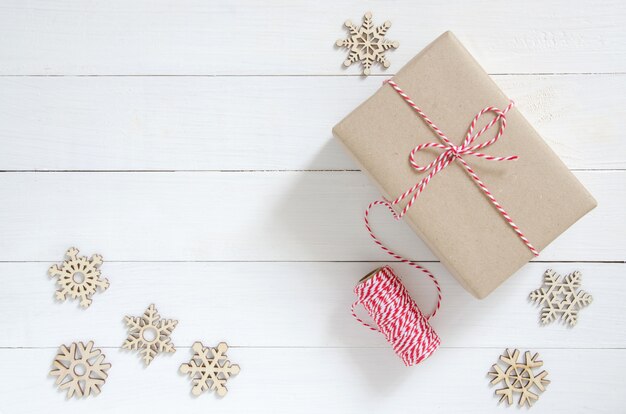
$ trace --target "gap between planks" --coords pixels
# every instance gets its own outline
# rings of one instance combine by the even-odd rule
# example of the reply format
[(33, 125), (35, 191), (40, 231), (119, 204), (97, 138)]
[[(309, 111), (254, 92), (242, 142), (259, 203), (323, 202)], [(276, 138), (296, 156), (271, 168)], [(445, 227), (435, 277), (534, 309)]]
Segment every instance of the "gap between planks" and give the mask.
[[(336, 173), (363, 172), (359, 169), (249, 169), (245, 170), (239, 169), (177, 169), (173, 170), (169, 169), (151, 169), (131, 170), (115, 169), (111, 170), (101, 169), (87, 170), (83, 169), (49, 170), (41, 169), (23, 170), (17, 170), (7, 169), (5, 170), (0, 170), (0, 173), (178, 173), (270, 173), (282, 173), (305, 172)], [(578, 171), (601, 172), (617, 172), (626, 171), (626, 168), (569, 168), (569, 170), (574, 172)]]
[[(127, 263), (378, 263), (382, 264), (387, 263), (405, 263), (398, 260), (389, 260), (385, 261), (375, 260), (107, 260), (106, 263), (118, 263), (122, 264)], [(583, 264), (626, 264), (626, 260), (532, 260), (528, 263), (541, 263), (548, 264), (552, 263)], [(21, 263), (25, 264), (32, 263), (50, 263), (50, 260), (0, 260), (0, 264), (4, 264)], [(440, 264), (439, 260), (430, 260), (408, 259), (415, 262)]]
[[(296, 350), (300, 349), (304, 350), (311, 349), (331, 350), (336, 349), (389, 349), (389, 345), (357, 346), (279, 346), (247, 345), (228, 345), (228, 349), (292, 349)], [(608, 347), (570, 347), (540, 346), (536, 349), (551, 350), (626, 350), (626, 346), (622, 347), (606, 346)], [(0, 346), (0, 351), (5, 350), (56, 350), (60, 346)], [(438, 349), (460, 350), (503, 349), (503, 346), (439, 346)], [(108, 345), (109, 346), (98, 346), (99, 349), (119, 350), (125, 353), (127, 350), (121, 347)], [(176, 345), (176, 350), (187, 349), (192, 349), (192, 345)]]
[[(266, 74), (151, 74), (147, 73), (145, 74), (1, 74), (0, 78), (7, 77), (37, 77), (56, 78), (65, 77), (84, 77), (88, 78), (99, 77), (188, 77), (235, 78), (272, 77), (351, 77), (360, 78), (364, 76), (360, 74)], [(581, 75), (585, 76), (620, 75), (625, 75), (626, 72), (615, 72), (511, 72), (489, 73), (489, 76), (576, 76)], [(371, 74), (367, 77), (380, 78), (392, 78), (396, 73), (380, 73), (378, 74)]]

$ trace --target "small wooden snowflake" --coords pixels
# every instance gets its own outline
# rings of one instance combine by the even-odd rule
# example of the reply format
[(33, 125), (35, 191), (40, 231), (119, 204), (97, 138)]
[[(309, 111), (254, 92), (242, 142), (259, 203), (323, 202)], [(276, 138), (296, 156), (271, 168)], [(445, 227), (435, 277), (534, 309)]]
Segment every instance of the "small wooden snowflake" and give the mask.
[(228, 347), (226, 343), (221, 342), (214, 348), (205, 347), (199, 342), (195, 342), (192, 347), (194, 354), (191, 360), (187, 363), (181, 364), (180, 369), (180, 373), (187, 374), (192, 378), (193, 385), (192, 394), (196, 396), (200, 395), (205, 390), (209, 391), (214, 390), (218, 395), (222, 397), (228, 393), (225, 384), (230, 377), (240, 372), (240, 367), (236, 364), (231, 364), (226, 355)]
[(530, 407), (539, 397), (539, 394), (545, 390), (545, 386), (551, 382), (545, 378), (548, 374), (545, 370), (537, 373), (535, 369), (543, 366), (543, 362), (539, 360), (539, 356), (536, 352), (533, 356), (529, 351), (525, 351), (524, 361), (519, 360), (520, 351), (516, 349), (512, 351), (507, 349), (505, 353), (500, 356), (500, 361), (505, 364), (504, 368), (497, 364), (492, 365), (492, 370), (488, 373), (493, 379), (490, 384), (502, 383), (504, 387), (496, 390), (495, 394), (501, 396), (500, 402), (506, 400), (509, 405), (513, 404), (514, 394), (519, 394), (520, 398), (518, 402), (519, 406), (526, 404)]
[(371, 73), (370, 68), (374, 62), (378, 62), (385, 68), (390, 67), (390, 63), (385, 56), (385, 51), (391, 48), (398, 48), (400, 44), (396, 41), (391, 41), (383, 38), (387, 31), (391, 26), (391, 22), (387, 21), (381, 26), (375, 27), (372, 21), (372, 14), (368, 12), (364, 15), (362, 27), (356, 28), (349, 19), (345, 24), (349, 31), (349, 36), (345, 39), (340, 39), (336, 41), (336, 46), (343, 47), (349, 49), (349, 53), (348, 57), (343, 63), (346, 67), (355, 62), (360, 61), (363, 68), (363, 75), (367, 76)]
[(77, 343), (72, 343), (69, 348), (64, 345), (61, 346), (53, 362), (53, 368), (50, 372), (50, 376), (56, 376), (56, 383), (60, 390), (66, 390), (66, 396), (68, 399), (72, 397), (86, 397), (93, 393), (95, 395), (99, 394), (104, 383), (108, 375), (107, 372), (112, 365), (104, 362), (105, 356), (100, 349), (93, 348), (94, 343), (91, 341), (85, 345), (81, 342)]
[(163, 319), (162, 320), (154, 304), (151, 304), (141, 317), (136, 317), (126, 316), (124, 319), (128, 328), (128, 336), (121, 348), (132, 350), (139, 350), (145, 364), (148, 366), (157, 354), (163, 352), (174, 353), (175, 349), (171, 341), (170, 335), (177, 324), (177, 320)]
[(57, 300), (65, 301), (68, 295), (73, 299), (80, 298), (80, 305), (84, 308), (89, 307), (92, 302), (91, 298), (96, 292), (97, 287), (104, 292), (109, 286), (109, 281), (105, 278), (100, 278), (101, 274), (100, 267), (103, 263), (102, 256), (95, 254), (88, 258), (84, 256), (78, 256), (79, 250), (73, 247), (68, 249), (65, 256), (66, 260), (62, 263), (60, 267), (56, 265), (51, 266), (48, 271), (49, 275), (57, 278), (57, 284), (60, 288), (56, 291), (55, 296)]
[(578, 310), (592, 302), (592, 296), (584, 291), (580, 290), (582, 276), (580, 272), (576, 271), (562, 278), (552, 270), (548, 269), (544, 274), (544, 286), (530, 293), (530, 299), (543, 305), (544, 306), (541, 313), (541, 323), (546, 324), (560, 317), (567, 322), (570, 326), (574, 326), (578, 322)]

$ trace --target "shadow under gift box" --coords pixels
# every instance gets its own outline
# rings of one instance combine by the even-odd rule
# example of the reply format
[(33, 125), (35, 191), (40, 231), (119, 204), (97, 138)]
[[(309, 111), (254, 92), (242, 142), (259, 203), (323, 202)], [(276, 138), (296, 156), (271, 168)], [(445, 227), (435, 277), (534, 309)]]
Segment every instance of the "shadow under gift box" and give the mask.
[[(463, 287), (478, 298), (484, 298), (534, 256), (456, 159), (432, 179), (404, 218)], [(517, 155), (520, 159), (513, 161), (493, 162), (470, 155), (463, 156), (536, 249), (540, 251), (574, 223), (597, 205), (594, 199), (515, 107), (506, 114), (507, 126), (503, 136), (494, 144), (480, 151), (493, 156)], [(460, 145), (465, 137), (472, 119), (485, 107), (494, 106), (504, 111), (510, 101), (451, 32), (445, 32), (404, 66), (393, 79), (455, 145)], [(383, 85), (380, 89), (333, 128), (333, 134), (340, 140), (378, 187), (385, 198), (393, 200), (429, 173), (418, 173), (409, 163), (409, 154), (417, 145), (429, 142), (441, 142), (438, 136), (390, 85)], [(430, 149), (416, 154), (417, 164), (426, 165), (444, 150)], [(487, 141), (497, 133), (497, 124), (476, 140), (476, 144)], [(476, 132), (493, 119), (495, 115), (484, 115), (476, 126)], [(399, 213), (410, 197), (394, 207)]]

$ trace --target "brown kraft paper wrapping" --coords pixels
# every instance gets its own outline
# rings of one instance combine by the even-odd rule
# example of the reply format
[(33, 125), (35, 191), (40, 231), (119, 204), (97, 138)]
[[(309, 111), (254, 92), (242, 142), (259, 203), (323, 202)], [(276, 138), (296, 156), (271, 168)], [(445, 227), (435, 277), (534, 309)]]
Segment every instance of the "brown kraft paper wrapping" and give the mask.
[[(454, 161), (435, 176), (405, 216), (407, 222), (462, 285), (477, 298), (484, 298), (534, 256), (519, 238), (459, 163)], [(470, 155), (464, 157), (539, 252), (574, 223), (597, 205), (595, 200), (514, 106), (506, 115), (507, 127), (502, 138), (481, 152), (496, 156), (519, 155), (519, 160), (498, 162), (484, 160)], [(510, 101), (451, 32), (445, 32), (401, 69), (393, 79), (449, 138), (456, 145), (461, 145), (473, 116), (488, 105), (505, 109)], [(437, 136), (391, 86), (385, 85), (333, 128), (333, 134), (340, 139), (377, 185), (385, 197), (392, 200), (412, 186), (428, 173), (417, 173), (409, 163), (408, 154), (417, 145), (428, 142), (441, 142)], [(420, 151), (416, 156), (417, 164), (426, 165), (444, 150)], [(498, 129), (496, 125), (474, 142), (479, 144), (492, 138)], [(477, 126), (477, 130), (494, 118), (485, 114)], [(396, 205), (397, 212), (406, 204)]]

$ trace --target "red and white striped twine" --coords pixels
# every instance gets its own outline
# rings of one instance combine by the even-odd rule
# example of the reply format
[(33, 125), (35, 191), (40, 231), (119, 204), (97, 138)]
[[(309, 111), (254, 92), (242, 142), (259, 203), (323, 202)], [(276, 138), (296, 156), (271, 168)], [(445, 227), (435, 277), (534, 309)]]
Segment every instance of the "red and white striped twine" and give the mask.
[[(409, 153), (409, 162), (414, 169), (419, 172), (431, 171), (425, 177), (394, 200), (383, 199), (372, 202), (365, 211), (364, 218), (366, 229), (376, 244), (394, 258), (419, 270), (429, 277), (437, 289), (438, 300), (434, 310), (428, 317), (424, 317), (417, 305), (413, 302), (400, 281), (389, 267), (384, 267), (373, 277), (358, 285), (355, 290), (359, 299), (353, 304), (353, 314), (359, 321), (372, 329), (376, 330), (355, 316), (354, 305), (363, 304), (372, 318), (407, 365), (415, 364), (427, 357), (439, 345), (439, 339), (427, 322), (440, 309), (442, 296), (440, 287), (436, 279), (429, 271), (418, 264), (405, 258), (386, 247), (375, 235), (369, 222), (369, 213), (375, 205), (383, 205), (387, 207), (395, 220), (400, 220), (412, 206), (433, 177), (455, 160), (459, 162), (521, 240), (536, 257), (539, 253), (488, 189), (468, 163), (462, 157), (469, 154), (490, 161), (510, 161), (518, 159), (515, 155), (502, 157), (492, 156), (478, 151), (495, 143), (502, 137), (506, 127), (506, 113), (514, 106), (513, 101), (503, 110), (490, 106), (483, 109), (473, 118), (462, 145), (456, 146), (448, 138), (392, 79), (385, 82), (389, 84), (415, 111), (430, 127), (443, 143), (433, 142), (418, 145)], [(427, 148), (438, 148), (444, 150), (436, 159), (426, 166), (419, 166), (415, 160), (415, 153)], [(475, 140), (497, 123), (499, 128), (495, 136), (489, 140), (480, 144), (474, 144)], [(490, 111), (497, 116), (475, 134), (474, 130), (479, 119)], [(411, 195), (411, 197), (400, 213), (396, 213), (393, 207)], [(424, 356), (425, 350), (430, 352)]]
[[(410, 366), (417, 364), (432, 354), (440, 344), (440, 339), (428, 322), (428, 318), (424, 316), (403, 285), (388, 265), (376, 270), (372, 276), (356, 286), (355, 291), (358, 300), (352, 305), (352, 314), (359, 321), (371, 329), (382, 333), (386, 338), (405, 365)], [(355, 307), (360, 304), (364, 307), (378, 328), (373, 327), (356, 316)]]
[[(386, 81), (415, 111), (430, 127), (437, 135), (443, 143), (432, 142), (418, 145), (410, 152), (409, 159), (411, 165), (418, 172), (431, 171), (428, 175), (393, 201), (383, 199), (380, 203), (388, 206), (396, 220), (402, 218), (410, 208), (433, 177), (455, 160), (459, 161), (466, 171), (519, 237), (536, 257), (539, 253), (473, 170), (463, 157), (465, 155), (471, 155), (491, 161), (508, 161), (517, 160), (517, 156), (498, 157), (485, 154), (477, 151), (496, 143), (503, 134), (506, 128), (506, 114), (515, 104), (511, 101), (504, 111), (492, 106), (484, 108), (473, 118), (462, 145), (456, 146), (448, 138), (393, 80)], [(418, 165), (415, 160), (415, 153), (427, 148), (439, 148), (445, 150), (434, 161), (425, 166)], [(495, 136), (491, 139), (480, 144), (472, 145), (474, 141), (499, 121), (499, 129)], [(479, 119), (485, 114), (491, 112), (497, 116), (474, 135), (474, 130)], [(392, 206), (397, 204), (410, 195), (412, 195), (409, 201), (400, 214), (395, 213)], [(367, 226), (373, 238), (377, 241), (376, 237), (371, 233), (371, 229)], [(367, 223), (368, 208), (365, 214)]]

